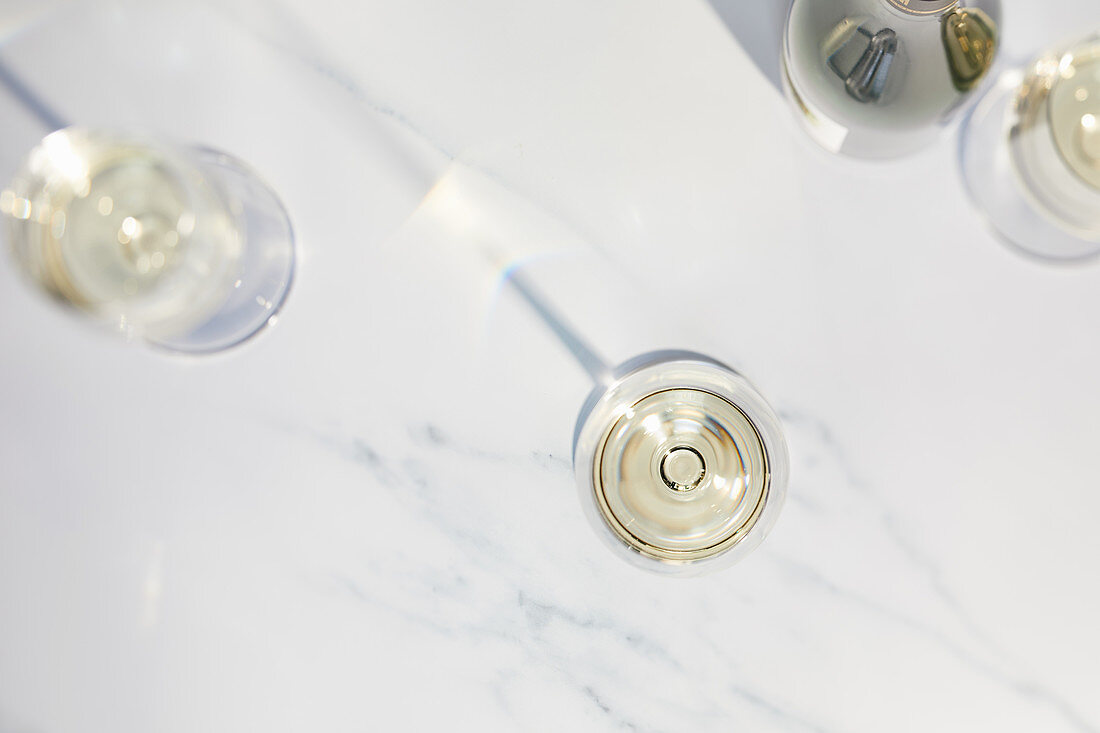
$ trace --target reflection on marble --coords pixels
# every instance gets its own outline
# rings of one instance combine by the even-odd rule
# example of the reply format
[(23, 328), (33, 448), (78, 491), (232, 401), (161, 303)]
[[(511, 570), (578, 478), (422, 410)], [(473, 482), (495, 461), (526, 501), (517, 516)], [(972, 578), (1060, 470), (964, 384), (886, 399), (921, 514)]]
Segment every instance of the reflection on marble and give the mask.
[[(479, 730), (1098, 731), (1098, 540), (1092, 526), (1100, 435), (1095, 270), (1050, 270), (1016, 258), (987, 236), (952, 177), (949, 144), (884, 168), (828, 159), (804, 142), (778, 93), (756, 69), (707, 2), (508, 3), (261, 3), (233, 0), (218, 5), (120, 2), (9, 39), (0, 58), (62, 116), (90, 124), (131, 122), (235, 152), (263, 169), (290, 209), (303, 247), (299, 287), (278, 325), (249, 345), (207, 360), (173, 358), (103, 337), (40, 300), (0, 266), (0, 585), (0, 732)], [(788, 504), (773, 534), (749, 560), (720, 574), (685, 581), (644, 574), (607, 553), (584, 521), (573, 487), (569, 442), (591, 380), (516, 289), (502, 286), (516, 265), (607, 364), (667, 346), (707, 352), (745, 372), (782, 412), (793, 456)], [(86, 40), (117, 34), (137, 14), (161, 31), (133, 41), (141, 68), (115, 67)], [(38, 122), (2, 97), (10, 142), (41, 137)], [(95, 83), (107, 70), (132, 82), (107, 108)], [(88, 59), (61, 75), (48, 61), (60, 46)], [(912, 215), (896, 188), (920, 189), (931, 215)], [(1086, 3), (1056, 0), (1066, 12), (1095, 13)], [(24, 150), (2, 149), (0, 164), (12, 166)]]

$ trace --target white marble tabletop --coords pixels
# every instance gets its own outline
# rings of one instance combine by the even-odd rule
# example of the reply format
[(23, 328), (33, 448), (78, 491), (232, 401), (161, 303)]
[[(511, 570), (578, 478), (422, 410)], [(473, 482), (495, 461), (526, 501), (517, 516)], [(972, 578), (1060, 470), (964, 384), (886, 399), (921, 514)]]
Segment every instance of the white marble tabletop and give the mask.
[[(110, 3), (5, 3), (0, 60), (59, 118), (90, 125), (133, 125), (226, 149), (253, 163), (283, 196), (296, 226), (302, 264), (279, 323), (244, 346), (209, 358), (178, 358), (99, 332), (42, 299), (0, 262), (0, 725), (4, 733), (156, 733), (397, 730), (963, 732), (1100, 731), (1100, 487), (1099, 266), (1051, 266), (1015, 255), (990, 236), (962, 192), (952, 131), (925, 153), (886, 165), (836, 160), (811, 147), (773, 84), (780, 0), (369, 1)], [(749, 559), (725, 572), (685, 581), (643, 573), (607, 552), (583, 518), (570, 465), (574, 422), (592, 383), (547, 325), (507, 282), (517, 267), (608, 364), (657, 348), (693, 348), (735, 365), (782, 413), (794, 461), (787, 505), (772, 535)], [(1100, 23), (1095, 0), (1005, 1), (1007, 53), (1020, 58)], [(7, 177), (44, 123), (4, 92), (0, 173)]]

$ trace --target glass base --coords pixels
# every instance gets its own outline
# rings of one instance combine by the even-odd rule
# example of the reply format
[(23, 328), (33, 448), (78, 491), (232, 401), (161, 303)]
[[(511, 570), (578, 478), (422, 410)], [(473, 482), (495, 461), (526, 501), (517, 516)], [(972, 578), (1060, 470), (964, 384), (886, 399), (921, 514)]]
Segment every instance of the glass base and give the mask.
[(1015, 106), (1019, 89), (1025, 78), (1023, 70), (1004, 73), (974, 107), (962, 125), (959, 138), (959, 157), (961, 174), (969, 195), (986, 220), (989, 227), (1001, 240), (1020, 253), (1046, 261), (1072, 263), (1090, 260), (1100, 255), (1100, 242), (1067, 228), (1044, 210), (1041, 204), (1029, 191), (1015, 163), (1008, 143), (1010, 131), (1015, 123)]

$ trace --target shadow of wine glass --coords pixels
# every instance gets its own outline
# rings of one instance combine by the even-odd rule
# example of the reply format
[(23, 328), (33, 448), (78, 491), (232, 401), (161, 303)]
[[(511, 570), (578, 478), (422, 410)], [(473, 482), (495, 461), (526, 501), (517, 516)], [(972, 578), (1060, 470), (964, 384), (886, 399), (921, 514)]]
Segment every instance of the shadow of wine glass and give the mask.
[(707, 0), (713, 9), (758, 68), (769, 80), (776, 89), (781, 89), (781, 77), (780, 60), (783, 30), (790, 0)]

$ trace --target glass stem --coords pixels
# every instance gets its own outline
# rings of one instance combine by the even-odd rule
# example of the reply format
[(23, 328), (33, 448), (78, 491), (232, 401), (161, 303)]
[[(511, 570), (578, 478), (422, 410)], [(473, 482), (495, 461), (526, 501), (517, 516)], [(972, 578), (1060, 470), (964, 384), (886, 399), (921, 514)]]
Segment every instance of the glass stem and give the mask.
[(581, 336), (562, 318), (538, 289), (534, 286), (520, 269), (516, 268), (510, 273), (507, 281), (532, 309), (572, 355), (598, 386), (610, 383), (612, 370), (609, 366)]

